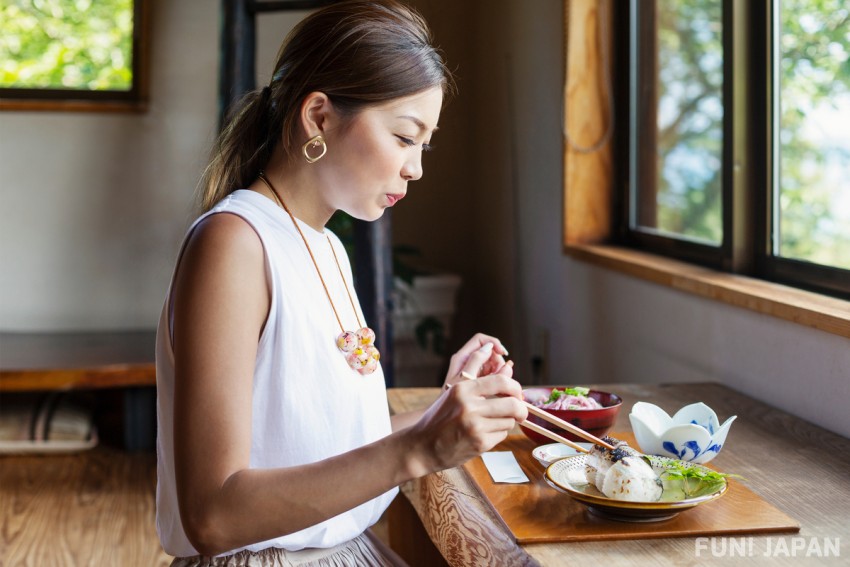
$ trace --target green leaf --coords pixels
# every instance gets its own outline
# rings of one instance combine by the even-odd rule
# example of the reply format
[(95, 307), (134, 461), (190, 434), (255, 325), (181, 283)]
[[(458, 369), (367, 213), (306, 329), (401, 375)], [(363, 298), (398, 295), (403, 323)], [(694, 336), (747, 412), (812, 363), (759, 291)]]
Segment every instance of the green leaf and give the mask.
[(441, 355), (445, 354), (446, 346), (445, 332), (442, 322), (434, 316), (429, 316), (422, 319), (416, 326), (414, 330), (418, 345), (424, 350), (429, 350), (437, 355)]
[(555, 401), (561, 397), (565, 395), (571, 395), (581, 397), (587, 397), (589, 392), (589, 388), (581, 387), (574, 387), (570, 388), (566, 388), (563, 390), (559, 390), (556, 388), (552, 390), (548, 399), (546, 403), (551, 403)]

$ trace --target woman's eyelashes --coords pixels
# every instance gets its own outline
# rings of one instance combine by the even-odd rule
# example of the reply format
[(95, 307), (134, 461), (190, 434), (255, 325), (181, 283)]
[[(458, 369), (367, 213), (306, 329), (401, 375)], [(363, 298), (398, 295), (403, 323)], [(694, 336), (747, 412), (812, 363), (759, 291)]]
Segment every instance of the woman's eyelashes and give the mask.
[[(412, 139), (401, 135), (395, 135), (404, 145), (409, 146), (415, 146), (416, 142)], [(423, 151), (431, 151), (435, 147), (432, 145), (427, 143), (423, 143), (422, 146)]]

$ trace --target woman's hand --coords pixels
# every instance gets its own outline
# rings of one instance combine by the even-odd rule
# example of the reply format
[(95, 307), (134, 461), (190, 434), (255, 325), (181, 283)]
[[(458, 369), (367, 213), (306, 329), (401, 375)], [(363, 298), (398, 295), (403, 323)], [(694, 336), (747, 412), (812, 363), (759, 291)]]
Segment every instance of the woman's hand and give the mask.
[(466, 372), (476, 377), (494, 374), (501, 371), (505, 363), (504, 357), (509, 353), (497, 338), (480, 333), (474, 336), (460, 349), (451, 358), (448, 372), (443, 386), (447, 388), (463, 380), (460, 372)]
[(436, 471), (457, 466), (490, 449), (505, 439), (515, 425), (527, 418), (527, 411), (522, 402), (521, 385), (512, 378), (513, 370), (511, 365), (502, 363), (497, 372), (481, 376), (484, 367), (494, 364), (493, 342), (488, 346), (480, 347), (470, 354), (458, 374), (462, 371), (480, 377), (474, 380), (462, 379), (454, 384), (425, 412), (420, 420), (408, 430), (411, 440), (409, 456), (409, 468), (411, 476), (418, 477)]

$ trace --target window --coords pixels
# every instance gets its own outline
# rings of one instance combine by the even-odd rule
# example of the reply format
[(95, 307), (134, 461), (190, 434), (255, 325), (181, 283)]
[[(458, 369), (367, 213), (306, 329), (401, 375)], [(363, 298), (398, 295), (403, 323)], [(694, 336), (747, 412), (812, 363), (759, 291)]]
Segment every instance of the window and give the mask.
[(2, 26), (0, 37), (0, 109), (25, 110), (144, 110), (146, 87), (144, 79), (146, 15), (144, 0), (28, 0), (0, 3), (0, 19)]
[(623, 61), (628, 61), (628, 80), (621, 83), (617, 107), (628, 128), (623, 171), (619, 235), (628, 245), (719, 269), (775, 281), (846, 298), (850, 296), (850, 5), (840, 0), (630, 0), (627, 22), (618, 23), (629, 32), (619, 47)]

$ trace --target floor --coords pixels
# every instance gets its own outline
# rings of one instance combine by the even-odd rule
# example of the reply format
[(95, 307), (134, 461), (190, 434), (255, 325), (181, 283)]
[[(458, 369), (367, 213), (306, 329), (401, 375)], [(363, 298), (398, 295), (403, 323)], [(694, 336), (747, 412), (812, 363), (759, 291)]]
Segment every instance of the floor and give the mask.
[(168, 565), (172, 559), (161, 550), (155, 531), (155, 456), (151, 453), (127, 453), (102, 446), (78, 455), (0, 456), (0, 554), (5, 565), (144, 565), (149, 566)]
[[(172, 558), (161, 549), (155, 530), (156, 457), (152, 452), (131, 453), (102, 446), (76, 455), (23, 456), (0, 456), (0, 565), (128, 565), (167, 566)], [(388, 521), (384, 518), (372, 529), (383, 541), (388, 542)]]

